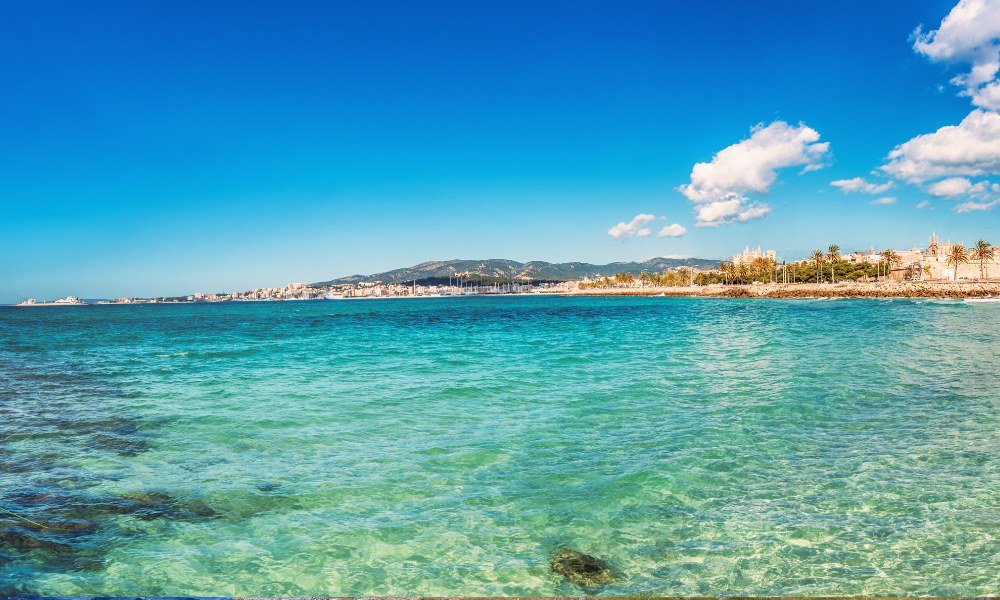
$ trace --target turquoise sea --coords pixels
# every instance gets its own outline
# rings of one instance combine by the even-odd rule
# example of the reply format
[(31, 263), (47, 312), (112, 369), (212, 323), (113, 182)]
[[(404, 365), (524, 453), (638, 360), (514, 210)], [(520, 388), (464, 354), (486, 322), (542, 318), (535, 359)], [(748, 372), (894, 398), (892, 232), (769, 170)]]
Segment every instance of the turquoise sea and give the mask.
[[(0, 514), (0, 592), (57, 595), (891, 595), (984, 595), (1000, 593), (1000, 306), (949, 301), (507, 297), (178, 305), (0, 308), (0, 507), (46, 526), (42, 529), (8, 513)], [(616, 572), (611, 584), (580, 588), (551, 570), (548, 557), (563, 548), (605, 559)]]

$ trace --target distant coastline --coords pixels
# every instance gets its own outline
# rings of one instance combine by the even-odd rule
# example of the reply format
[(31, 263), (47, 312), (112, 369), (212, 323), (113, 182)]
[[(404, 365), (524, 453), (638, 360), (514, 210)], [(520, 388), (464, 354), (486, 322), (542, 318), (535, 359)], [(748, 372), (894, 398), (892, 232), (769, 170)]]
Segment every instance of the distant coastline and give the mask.
[[(766, 283), (739, 285), (712, 284), (714, 285), (617, 287), (574, 289), (556, 287), (517, 293), (474, 292), (447, 294), (366, 296), (343, 296), (307, 299), (312, 301), (472, 298), (503, 296), (507, 297), (572, 296), (675, 297), (774, 299), (807, 299), (838, 298), (851, 299), (874, 298), (891, 298), (994, 299), (1000, 302), (1000, 281), (970, 282), (905, 282), (885, 281), (861, 283)], [(83, 303), (45, 302), (6, 305), (14, 307), (98, 306), (162, 304), (212, 304), (304, 301), (303, 299), (246, 299), (143, 301), (120, 303), (105, 301)]]
[(835, 243), (825, 252), (816, 249), (810, 257), (790, 262), (778, 260), (777, 251), (746, 247), (728, 260), (657, 258), (641, 261), (604, 264), (531, 262), (525, 263), (503, 259), (435, 261), (366, 276), (358, 275), (317, 283), (291, 283), (287, 286), (145, 298), (131, 297), (84, 302), (73, 296), (49, 302), (26, 300), (16, 306), (55, 306), (101, 304), (132, 304), (241, 302), (377, 298), (452, 297), (505, 295), (686, 296), (767, 298), (860, 297), (988, 298), (1000, 296), (1000, 248), (982, 239), (968, 249), (962, 243), (944, 242), (932, 232), (925, 250), (916, 245), (909, 249), (864, 250), (844, 253)]

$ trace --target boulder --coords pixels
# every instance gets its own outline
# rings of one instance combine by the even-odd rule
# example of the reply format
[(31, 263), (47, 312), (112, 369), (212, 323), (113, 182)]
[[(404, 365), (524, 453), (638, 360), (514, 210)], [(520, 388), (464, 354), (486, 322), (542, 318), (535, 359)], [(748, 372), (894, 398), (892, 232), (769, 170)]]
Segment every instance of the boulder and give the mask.
[(596, 557), (573, 550), (560, 550), (552, 555), (549, 560), (552, 571), (561, 575), (567, 580), (579, 586), (587, 587), (607, 584), (615, 579), (615, 573), (608, 563)]

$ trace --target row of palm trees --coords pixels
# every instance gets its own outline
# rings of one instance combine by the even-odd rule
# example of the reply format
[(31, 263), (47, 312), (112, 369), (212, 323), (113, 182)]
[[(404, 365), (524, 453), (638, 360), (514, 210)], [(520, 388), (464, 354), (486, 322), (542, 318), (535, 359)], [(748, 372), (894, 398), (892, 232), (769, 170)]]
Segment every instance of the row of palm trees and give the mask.
[[(880, 252), (880, 260), (875, 264), (866, 262), (852, 263), (843, 259), (840, 247), (832, 243), (825, 252), (815, 249), (809, 261), (801, 264), (779, 265), (775, 260), (767, 258), (757, 258), (752, 261), (739, 263), (723, 262), (717, 272), (696, 273), (687, 269), (650, 274), (643, 272), (638, 278), (629, 273), (621, 273), (580, 286), (586, 288), (631, 287), (638, 285), (662, 285), (671, 286), (718, 283), (731, 284), (746, 284), (754, 282), (834, 282), (845, 279), (858, 280), (880, 279), (887, 276), (902, 263), (901, 257), (893, 249)], [(986, 240), (979, 240), (973, 248), (967, 250), (962, 244), (953, 244), (947, 258), (947, 264), (954, 267), (953, 279), (957, 279), (959, 266), (974, 261), (979, 263), (981, 280), (989, 277), (987, 263), (992, 262), (996, 256), (994, 248)]]
[(995, 251), (991, 244), (984, 240), (979, 240), (975, 246), (967, 250), (964, 245), (959, 243), (953, 244), (947, 258), (947, 264), (954, 266), (953, 275), (953, 280), (958, 279), (958, 271), (960, 265), (969, 263), (975, 261), (979, 263), (980, 279), (988, 279), (989, 275), (988, 270), (987, 263), (992, 262), (996, 256)]
[[(815, 268), (815, 282), (820, 283), (826, 279), (826, 271), (823, 266), (829, 264), (829, 282), (836, 283), (838, 270), (843, 270), (843, 267), (849, 265), (842, 257), (840, 245), (832, 244), (828, 247), (826, 254), (820, 250), (814, 250), (810, 259)], [(900, 265), (902, 261), (899, 255), (894, 250), (885, 250), (880, 253), (880, 260), (874, 264), (874, 276), (878, 278), (889, 275), (894, 267)], [(867, 278), (869, 269), (861, 269), (863, 275)], [(855, 275), (858, 269), (854, 269)]]
[(766, 258), (757, 258), (752, 261), (735, 264), (728, 262), (722, 263), (719, 272), (719, 282), (726, 284), (743, 284), (755, 282), (818, 282), (844, 280), (867, 280), (889, 274), (893, 266), (901, 262), (899, 256), (893, 251), (882, 252), (882, 260), (877, 264), (848, 262), (842, 258), (839, 246), (831, 245), (826, 253), (819, 250), (814, 251), (810, 259), (802, 263), (784, 264), (778, 265), (776, 261)]
[(756, 281), (765, 281), (769, 282), (775, 280), (777, 276), (777, 263), (773, 259), (765, 258), (756, 258), (749, 262), (741, 262), (737, 264), (730, 262), (723, 262), (720, 268), (722, 279), (721, 283), (730, 284), (750, 283)]
[[(957, 279), (959, 266), (974, 261), (979, 262), (980, 270), (980, 279), (988, 279), (987, 263), (992, 262), (995, 257), (995, 251), (992, 245), (984, 240), (979, 240), (975, 246), (967, 250), (962, 244), (953, 244), (946, 259), (946, 263), (953, 267), (953, 279)], [(836, 283), (836, 267), (842, 260), (839, 246), (831, 244), (825, 254), (820, 250), (815, 250), (812, 255), (812, 261), (816, 267), (816, 281), (820, 283), (823, 264), (828, 260), (830, 265), (830, 280)], [(878, 272), (878, 276), (887, 275), (902, 262), (898, 254), (892, 250), (885, 250), (880, 253), (881, 259), (876, 265)]]
[(676, 271), (668, 271), (661, 273), (651, 273), (643, 272), (637, 277), (630, 273), (623, 272), (612, 276), (607, 276), (579, 286), (583, 289), (617, 287), (630, 287), (656, 285), (665, 286), (681, 286), (690, 285), (697, 282), (694, 271), (690, 269), (681, 268)]
[[(840, 246), (831, 244), (826, 251), (814, 250), (809, 260), (799, 266), (778, 265), (772, 259), (758, 258), (748, 263), (735, 264), (727, 262), (721, 263), (720, 274), (723, 283), (741, 284), (756, 281), (813, 281), (820, 283), (825, 281), (836, 282), (845, 279), (855, 280), (886, 277), (903, 262), (897, 251), (889, 250), (880, 251), (880, 260), (875, 263), (850, 263), (843, 259)], [(954, 244), (945, 260), (953, 267), (953, 278), (957, 279), (959, 266), (976, 260), (980, 267), (980, 279), (989, 279), (988, 263), (993, 261), (996, 256), (994, 247), (986, 240), (979, 240), (973, 248), (967, 250), (962, 244)]]

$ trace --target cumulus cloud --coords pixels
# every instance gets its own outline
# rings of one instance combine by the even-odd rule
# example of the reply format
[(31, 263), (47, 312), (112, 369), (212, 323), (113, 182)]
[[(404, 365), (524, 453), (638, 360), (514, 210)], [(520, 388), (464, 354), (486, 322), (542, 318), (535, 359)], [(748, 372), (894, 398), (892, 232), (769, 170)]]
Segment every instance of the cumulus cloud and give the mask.
[(960, 0), (942, 21), (938, 29), (924, 33), (921, 26), (915, 30), (913, 47), (916, 52), (925, 56), (933, 62), (969, 64), (969, 71), (952, 78), (951, 83), (963, 88), (961, 95), (970, 97), (974, 105), (992, 109), (1000, 109), (1000, 87), (996, 78), (1000, 67), (1000, 0)]
[(996, 110), (1000, 110), (1000, 81), (994, 81), (978, 89), (972, 97), (974, 105), (986, 108), (990, 108)]
[(794, 126), (782, 121), (776, 121), (766, 126), (760, 124), (752, 128), (750, 137), (719, 151), (710, 162), (694, 164), (689, 183), (678, 188), (688, 199), (698, 204), (695, 212), (698, 226), (714, 226), (757, 219), (771, 210), (767, 205), (751, 202), (746, 193), (767, 194), (775, 182), (780, 169), (802, 165), (805, 172), (823, 167), (829, 151), (829, 143), (819, 142), (819, 133), (803, 124)]
[(987, 181), (982, 181), (974, 184), (968, 179), (960, 177), (951, 177), (935, 182), (927, 187), (927, 191), (934, 196), (951, 198), (964, 195), (976, 194), (985, 192), (987, 188)]
[(608, 230), (607, 234), (616, 239), (627, 239), (637, 237), (644, 237), (651, 234), (652, 230), (646, 226), (658, 218), (651, 214), (641, 213), (637, 215), (628, 223), (620, 222)]
[(838, 180), (832, 181), (830, 185), (838, 188), (844, 193), (861, 193), (873, 195), (883, 193), (893, 187), (893, 182), (889, 181), (881, 184), (877, 184), (869, 182), (860, 177), (856, 177), (851, 179)]
[(766, 204), (750, 202), (746, 197), (732, 192), (720, 200), (698, 204), (696, 211), (696, 224), (701, 227), (713, 227), (736, 222), (744, 222), (759, 218), (770, 212), (771, 208)]
[(882, 172), (897, 179), (922, 186), (930, 195), (941, 198), (963, 198), (968, 201), (954, 208), (956, 213), (993, 209), (998, 204), (994, 201), (1000, 194), (1000, 185), (986, 180), (975, 182), (970, 178), (1000, 174), (1000, 116), (997, 112), (975, 109), (958, 124), (941, 127), (937, 131), (917, 136), (897, 146), (888, 154), (886, 162), (880, 168)]
[(963, 213), (990, 210), (1000, 205), (1000, 184), (981, 181), (975, 183), (965, 178), (955, 177), (941, 180), (927, 187), (927, 192), (937, 197), (952, 198), (963, 197), (966, 201), (954, 207), (955, 213)]
[(959, 125), (945, 126), (932, 133), (920, 135), (894, 148), (888, 155), (888, 161), (880, 170), (892, 176), (915, 184), (940, 177), (979, 176), (1000, 172), (1000, 113), (976, 109), (965, 117)]
[(679, 224), (675, 223), (664, 227), (657, 233), (657, 238), (668, 237), (679, 237), (683, 235), (687, 232), (687, 229)]
[[(950, 81), (963, 88), (962, 95), (971, 97), (976, 107), (959, 124), (943, 126), (933, 132), (920, 135), (894, 147), (888, 154), (879, 171), (895, 180), (920, 186), (933, 196), (940, 198), (960, 198), (966, 201), (953, 209), (957, 212), (989, 210), (997, 206), (1000, 198), (1000, 185), (986, 180), (976, 182), (972, 179), (1000, 174), (1000, 112), (1000, 78), (1000, 0), (960, 0), (942, 21), (938, 29), (925, 33), (919, 26), (913, 35), (913, 49), (933, 62), (968, 65), (968, 70)], [(879, 194), (889, 189), (859, 178), (830, 182), (845, 193), (856, 192)], [(931, 203), (924, 199), (916, 208), (927, 208)], [(876, 200), (875, 204), (889, 203), (888, 197)]]
[(871, 204), (876, 205), (888, 205), (893, 204), (897, 202), (897, 198), (889, 196), (890, 197), (883, 197), (872, 201)]
[(955, 210), (956, 213), (964, 213), (976, 211), (983, 211), (990, 210), (1000, 205), (1000, 198), (995, 198), (997, 199), (978, 201), (971, 200), (958, 205)]

